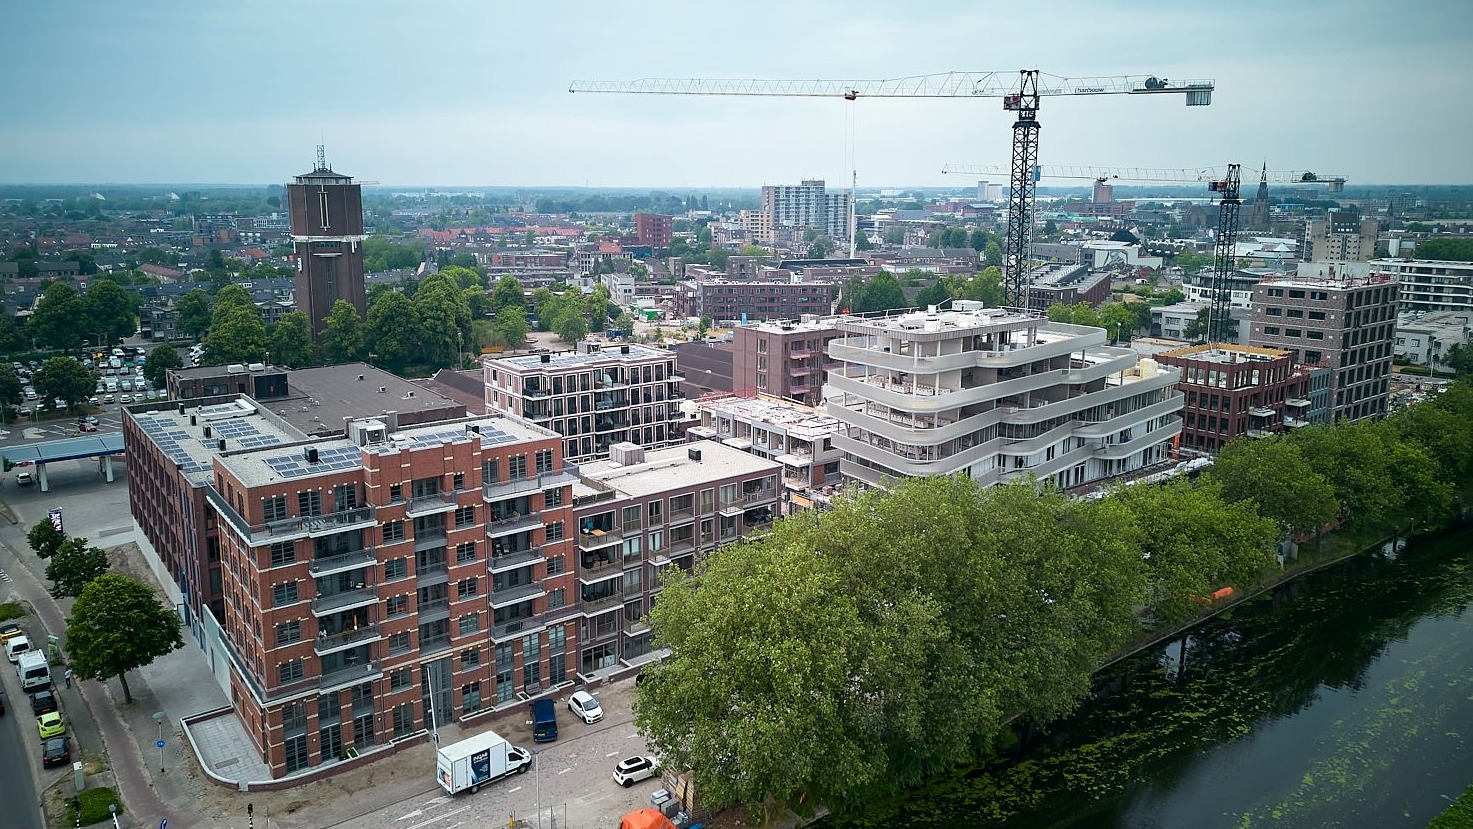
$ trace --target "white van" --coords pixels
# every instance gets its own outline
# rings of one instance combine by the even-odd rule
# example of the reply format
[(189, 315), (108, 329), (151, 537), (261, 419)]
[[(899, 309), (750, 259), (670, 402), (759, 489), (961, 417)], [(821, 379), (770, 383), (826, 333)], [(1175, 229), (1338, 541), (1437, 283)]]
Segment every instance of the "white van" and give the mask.
[(117, 393), (119, 390), (119, 381), (115, 378), (106, 378), (104, 382), (107, 393)]
[(34, 650), (30, 641), (26, 636), (23, 635), (12, 638), (5, 643), (6, 653), (6, 658), (13, 664), (17, 663), (20, 654)]
[(23, 689), (28, 693), (49, 688), (52, 683), (47, 657), (40, 651), (29, 651), (19, 655), (17, 667)]

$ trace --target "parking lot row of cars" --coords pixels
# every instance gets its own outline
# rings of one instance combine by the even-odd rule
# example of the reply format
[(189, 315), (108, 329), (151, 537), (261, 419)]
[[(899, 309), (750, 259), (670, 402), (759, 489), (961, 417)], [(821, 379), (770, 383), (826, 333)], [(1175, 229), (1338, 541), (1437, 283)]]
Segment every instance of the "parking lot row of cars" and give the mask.
[[(59, 700), (49, 683), (46, 687), (32, 690), (28, 697), (32, 714), (36, 719), (43, 768), (69, 764), (71, 760), (70, 739), (66, 732), (65, 720), (60, 710)], [(18, 624), (12, 622), (0, 624), (0, 642), (5, 648), (7, 659), (19, 668), (21, 657), (29, 648), (29, 641)], [(7, 712), (2, 693), (0, 694), (0, 716)], [(27, 643), (24, 649), (15, 646), (22, 642)]]

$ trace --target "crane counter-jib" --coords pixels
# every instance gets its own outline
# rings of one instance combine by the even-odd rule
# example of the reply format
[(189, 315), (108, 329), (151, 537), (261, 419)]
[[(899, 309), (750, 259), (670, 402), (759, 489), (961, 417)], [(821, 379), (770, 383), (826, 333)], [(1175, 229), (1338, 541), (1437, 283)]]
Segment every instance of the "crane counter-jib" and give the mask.
[[(948, 98), (1005, 97), (1017, 91), (1019, 84), (1016, 72), (948, 72), (886, 79), (737, 79), (645, 78), (628, 81), (573, 81), (568, 92), (725, 96), (809, 97), (876, 98), (939, 97)], [(1039, 73), (1038, 94), (1042, 96), (1127, 94), (1183, 94), (1192, 106), (1210, 104), (1215, 81), (1200, 79), (1174, 81), (1143, 75), (1105, 77), (1071, 78)]]

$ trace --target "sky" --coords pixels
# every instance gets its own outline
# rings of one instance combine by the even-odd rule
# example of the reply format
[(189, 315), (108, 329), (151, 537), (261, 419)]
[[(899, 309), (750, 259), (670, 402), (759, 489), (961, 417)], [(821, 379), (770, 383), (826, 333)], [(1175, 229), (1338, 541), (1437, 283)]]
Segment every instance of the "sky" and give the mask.
[(646, 78), (871, 79), (947, 72), (1036, 70), (1064, 77), (1131, 75), (1213, 79), (1217, 86), (1211, 107), (1186, 108), (1179, 96), (1049, 97), (1041, 103), (1041, 164), (1191, 168), (1241, 164), (1345, 176), (1353, 184), (1473, 184), (1473, 4), (1462, 0), (1243, 0), (1231, 2), (1037, 0), (1027, 3), (872, 0), (698, 3), (651, 0), (533, 3), (504, 0), (246, 0), (242, 2), (49, 0), (0, 3), (0, 31), (7, 32), (0, 90), (0, 183), (281, 183), (312, 168), (319, 142), (335, 170), (388, 186), (754, 187), (817, 178), (864, 187), (961, 186), (977, 178), (940, 173), (944, 164), (1007, 165), (1013, 120), (996, 98), (876, 100), (568, 94), (570, 81)]

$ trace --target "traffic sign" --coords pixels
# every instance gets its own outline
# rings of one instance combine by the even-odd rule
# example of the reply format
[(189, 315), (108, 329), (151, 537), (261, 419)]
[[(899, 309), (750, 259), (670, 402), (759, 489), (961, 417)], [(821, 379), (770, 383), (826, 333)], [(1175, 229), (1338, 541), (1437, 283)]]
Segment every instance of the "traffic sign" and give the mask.
[(166, 744), (164, 740), (161, 739), (156, 742), (156, 747), (161, 749), (165, 747)]
[(168, 818), (162, 818), (159, 825), (159, 829), (167, 829), (168, 825)]

